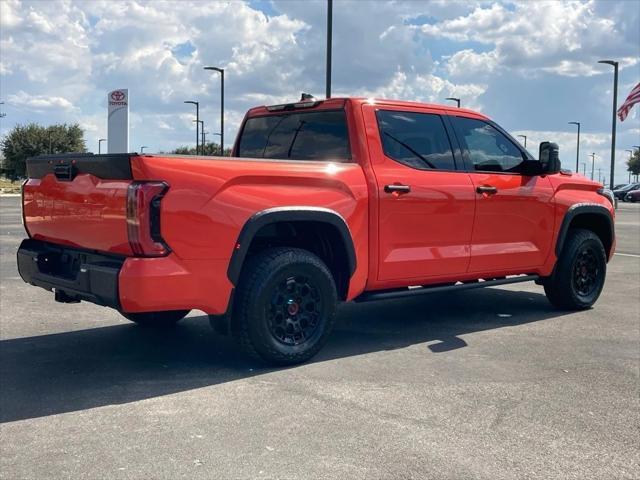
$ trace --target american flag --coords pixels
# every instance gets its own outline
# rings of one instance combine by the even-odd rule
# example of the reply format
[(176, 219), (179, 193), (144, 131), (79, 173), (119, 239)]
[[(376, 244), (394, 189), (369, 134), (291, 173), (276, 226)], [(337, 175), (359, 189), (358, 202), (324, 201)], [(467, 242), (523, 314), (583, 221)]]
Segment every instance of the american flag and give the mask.
[(621, 122), (625, 120), (627, 116), (633, 105), (640, 102), (640, 83), (638, 83), (631, 91), (625, 101), (618, 110), (617, 114)]

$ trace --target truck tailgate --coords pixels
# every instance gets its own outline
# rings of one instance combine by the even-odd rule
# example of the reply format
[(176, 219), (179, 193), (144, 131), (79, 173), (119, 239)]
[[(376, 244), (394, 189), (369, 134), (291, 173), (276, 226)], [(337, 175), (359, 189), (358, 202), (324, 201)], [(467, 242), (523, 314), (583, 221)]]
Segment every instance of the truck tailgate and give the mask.
[(132, 179), (129, 155), (112, 155), (96, 156), (79, 154), (65, 156), (32, 158), (27, 161), (27, 171), (29, 178), (23, 188), (23, 211), (25, 226), (33, 239), (81, 248), (131, 256), (132, 251), (128, 240), (126, 207), (127, 191)]

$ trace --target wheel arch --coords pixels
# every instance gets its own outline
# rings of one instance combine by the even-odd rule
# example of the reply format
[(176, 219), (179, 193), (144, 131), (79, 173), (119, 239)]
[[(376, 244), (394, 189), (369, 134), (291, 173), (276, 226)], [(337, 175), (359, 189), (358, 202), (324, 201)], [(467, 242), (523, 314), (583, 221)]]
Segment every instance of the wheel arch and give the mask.
[[(250, 253), (269, 246), (292, 246), (302, 248), (308, 247), (325, 262), (334, 276), (340, 297), (345, 298), (348, 289), (349, 281), (356, 269), (357, 263), (354, 245), (350, 229), (343, 217), (333, 210), (320, 207), (295, 206), (270, 208), (257, 212), (248, 219), (240, 231), (227, 271), (227, 276), (233, 285), (237, 286), (245, 261)], [(342, 268), (346, 268), (346, 278), (342, 278)]]
[(563, 248), (570, 228), (582, 228), (593, 231), (600, 239), (604, 247), (607, 254), (607, 259), (611, 257), (615, 237), (614, 222), (611, 214), (605, 206), (598, 204), (575, 204), (569, 208), (565, 215), (561, 224), (555, 249), (556, 257), (560, 257)]

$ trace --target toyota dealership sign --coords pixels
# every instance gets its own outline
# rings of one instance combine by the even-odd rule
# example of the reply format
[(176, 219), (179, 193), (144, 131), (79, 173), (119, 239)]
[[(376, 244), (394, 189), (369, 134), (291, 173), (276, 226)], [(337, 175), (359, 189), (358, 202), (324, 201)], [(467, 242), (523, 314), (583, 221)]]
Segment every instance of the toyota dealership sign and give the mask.
[(128, 89), (118, 89), (109, 92), (107, 96), (108, 102), (108, 153), (129, 153), (129, 96)]

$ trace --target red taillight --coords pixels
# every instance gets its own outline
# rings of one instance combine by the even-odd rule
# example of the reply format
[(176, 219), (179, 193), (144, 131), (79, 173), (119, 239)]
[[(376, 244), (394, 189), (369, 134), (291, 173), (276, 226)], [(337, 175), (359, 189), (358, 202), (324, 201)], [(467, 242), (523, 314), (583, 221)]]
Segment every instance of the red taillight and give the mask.
[(164, 182), (149, 181), (145, 182), (132, 182), (128, 188), (127, 197), (127, 223), (129, 243), (133, 252), (136, 256), (154, 257), (165, 256), (169, 254), (171, 250), (161, 237), (160, 226), (160, 203), (169, 186)]

